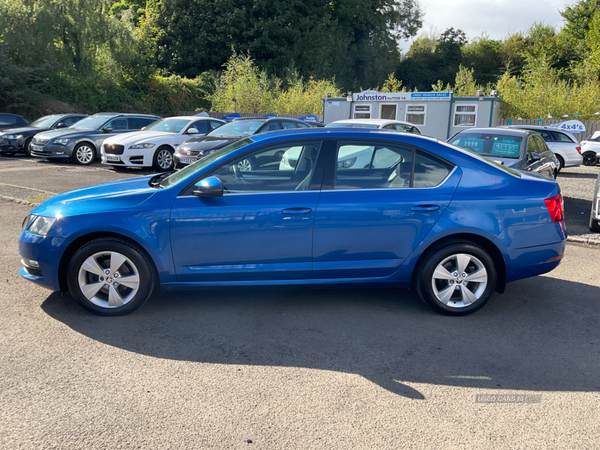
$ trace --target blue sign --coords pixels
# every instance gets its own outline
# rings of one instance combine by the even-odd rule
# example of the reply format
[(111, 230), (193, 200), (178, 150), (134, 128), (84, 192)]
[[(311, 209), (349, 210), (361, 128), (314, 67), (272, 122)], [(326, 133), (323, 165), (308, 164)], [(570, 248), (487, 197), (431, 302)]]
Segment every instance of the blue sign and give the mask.
[(436, 92), (426, 93), (418, 92), (415, 92), (411, 93), (411, 98), (449, 98), (451, 93), (447, 92)]
[(554, 128), (578, 134), (585, 134), (586, 130), (585, 125), (581, 122), (577, 120), (572, 120), (564, 122), (550, 125), (550, 128)]
[(239, 118), (242, 116), (238, 113), (232, 113), (222, 118), (222, 120), (229, 121), (233, 120), (234, 119)]
[(309, 122), (315, 122), (315, 123), (319, 122), (318, 117), (315, 115), (309, 115), (301, 117), (298, 119), (304, 121)]
[(266, 114), (268, 115), (264, 115), (263, 118), (273, 118), (278, 116), (275, 114)]

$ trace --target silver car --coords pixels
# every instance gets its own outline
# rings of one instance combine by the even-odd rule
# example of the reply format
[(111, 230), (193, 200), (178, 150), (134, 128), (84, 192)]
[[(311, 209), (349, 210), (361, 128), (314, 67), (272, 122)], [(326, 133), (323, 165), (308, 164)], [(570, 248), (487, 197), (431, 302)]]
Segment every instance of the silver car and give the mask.
[(581, 165), (583, 160), (581, 144), (577, 140), (574, 135), (568, 132), (545, 126), (523, 125), (512, 125), (504, 128), (513, 128), (530, 130), (539, 133), (547, 144), (550, 149), (554, 152), (559, 164), (558, 171), (565, 167), (577, 167)]
[(117, 134), (137, 131), (160, 119), (158, 116), (142, 114), (99, 113), (88, 117), (67, 128), (40, 133), (35, 136), (31, 144), (31, 155), (36, 157), (52, 159), (69, 159), (80, 165), (89, 165), (100, 156), (100, 149), (104, 140)]
[(592, 232), (600, 233), (600, 173), (596, 180), (593, 199), (592, 202), (589, 224), (589, 227)]

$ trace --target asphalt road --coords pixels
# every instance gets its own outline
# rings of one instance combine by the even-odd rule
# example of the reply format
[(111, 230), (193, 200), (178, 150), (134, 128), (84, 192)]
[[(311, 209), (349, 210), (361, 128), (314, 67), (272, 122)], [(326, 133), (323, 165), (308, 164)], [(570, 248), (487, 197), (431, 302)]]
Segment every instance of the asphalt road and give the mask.
[[(552, 273), (508, 285), (505, 295), (495, 295), (484, 309), (468, 317), (448, 318), (433, 312), (411, 292), (393, 289), (312, 290), (302, 289), (207, 290), (194, 293), (158, 294), (132, 315), (115, 318), (98, 317), (84, 311), (69, 297), (45, 291), (20, 278), (17, 244), (21, 221), (31, 208), (0, 200), (0, 442), (0, 448), (198, 448), (317, 449), (450, 448), (489, 449), (509, 448), (596, 449), (600, 440), (600, 281), (598, 276), (600, 249), (569, 245), (563, 263)], [(43, 177), (55, 177), (54, 169), (23, 170), (10, 164), (37, 164), (0, 161), (0, 187), (31, 185), (37, 189), (59, 192), (79, 183), (93, 184), (97, 177), (114, 179), (129, 176), (100, 169), (73, 172), (51, 190)], [(482, 394), (493, 403), (475, 401)]]

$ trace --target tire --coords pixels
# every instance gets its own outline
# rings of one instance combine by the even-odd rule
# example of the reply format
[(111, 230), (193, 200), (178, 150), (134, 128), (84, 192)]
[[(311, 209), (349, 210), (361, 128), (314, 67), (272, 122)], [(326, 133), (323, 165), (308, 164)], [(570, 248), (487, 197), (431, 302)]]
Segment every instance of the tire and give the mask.
[(596, 233), (600, 233), (600, 222), (597, 220), (590, 218), (589, 227), (591, 231)]
[(91, 164), (96, 158), (96, 150), (91, 144), (87, 143), (80, 143), (75, 147), (73, 151), (72, 158), (73, 162), (77, 164), (86, 166)]
[(589, 151), (583, 153), (583, 157), (582, 164), (586, 166), (595, 166), (597, 163), (597, 159), (596, 152)]
[[(469, 242), (460, 242), (445, 246), (435, 251), (425, 259), (423, 263), (418, 267), (416, 283), (417, 290), (422, 300), (436, 311), (446, 315), (458, 316), (470, 314), (478, 310), (484, 306), (494, 293), (497, 281), (497, 274), (493, 260), (483, 248)], [(473, 281), (465, 283), (469, 278)]]
[(151, 260), (141, 252), (126, 242), (114, 239), (98, 239), (90, 242), (79, 249), (72, 257), (67, 269), (67, 282), (70, 293), (85, 309), (98, 315), (111, 316), (125, 315), (132, 312), (145, 303), (152, 293), (155, 284)]
[(252, 171), (254, 167), (253, 162), (251, 159), (246, 159), (239, 161), (237, 164), (237, 166), (241, 172)]
[(564, 160), (560, 155), (556, 155), (556, 158), (558, 162), (558, 164), (556, 172), (559, 173), (564, 167)]
[(29, 157), (31, 156), (30, 149), (31, 142), (33, 138), (28, 138), (24, 144), (23, 148), (23, 152), (22, 152), (25, 156)]
[(174, 163), (173, 150), (169, 147), (164, 146), (158, 148), (155, 153), (153, 159), (153, 167), (155, 171), (162, 172), (166, 172), (174, 170)]

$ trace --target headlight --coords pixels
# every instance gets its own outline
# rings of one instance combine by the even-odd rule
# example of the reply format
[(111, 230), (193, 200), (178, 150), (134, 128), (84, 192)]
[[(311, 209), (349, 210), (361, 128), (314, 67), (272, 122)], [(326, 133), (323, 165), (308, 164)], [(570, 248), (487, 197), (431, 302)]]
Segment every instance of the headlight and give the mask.
[(30, 215), (28, 214), (24, 219), (22, 223), (22, 229), (23, 231), (26, 230), (30, 223), (32, 219), (32, 215)]
[(1, 137), (5, 138), (3, 139), (18, 140), (23, 138), (23, 135), (14, 135), (6, 134)]
[(145, 143), (141, 144), (136, 144), (129, 147), (129, 149), (146, 149), (154, 147), (157, 144), (149, 143)]
[(56, 144), (63, 145), (67, 145), (70, 139), (68, 138), (60, 138), (62, 139), (57, 139), (54, 141)]
[(42, 236), (46, 236), (53, 224), (56, 220), (56, 218), (53, 218), (41, 216), (32, 216), (33, 220), (31, 221), (29, 226), (27, 229), (30, 233)]
[(339, 169), (346, 169), (352, 167), (356, 161), (357, 158), (355, 157), (353, 158), (351, 158), (341, 161), (338, 162), (337, 167)]

